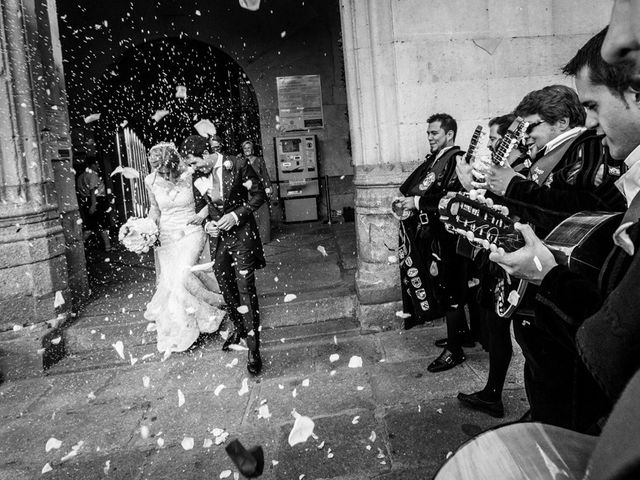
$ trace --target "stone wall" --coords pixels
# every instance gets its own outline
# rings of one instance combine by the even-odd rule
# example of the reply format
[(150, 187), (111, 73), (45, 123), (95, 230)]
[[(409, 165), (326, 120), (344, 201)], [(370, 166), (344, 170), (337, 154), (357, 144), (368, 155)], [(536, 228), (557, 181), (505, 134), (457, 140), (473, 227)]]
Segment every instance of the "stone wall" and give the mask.
[(534, 2), (522, 0), (341, 0), (341, 9), (347, 88), (356, 190), (356, 221), (358, 244), (358, 271), (356, 280), (363, 323), (383, 326), (394, 324), (393, 308), (400, 309), (399, 269), (389, 261), (390, 252), (397, 244), (397, 222), (390, 214), (389, 206), (392, 198), (399, 194), (397, 187), (429, 152), (426, 137), (427, 119), (431, 113), (446, 112), (457, 118), (459, 126), (458, 144), (465, 148), (477, 123), (486, 124), (491, 117), (510, 112), (527, 92), (554, 83), (569, 83), (558, 71), (588, 38), (607, 24), (612, 1), (586, 0), (542, 0)]

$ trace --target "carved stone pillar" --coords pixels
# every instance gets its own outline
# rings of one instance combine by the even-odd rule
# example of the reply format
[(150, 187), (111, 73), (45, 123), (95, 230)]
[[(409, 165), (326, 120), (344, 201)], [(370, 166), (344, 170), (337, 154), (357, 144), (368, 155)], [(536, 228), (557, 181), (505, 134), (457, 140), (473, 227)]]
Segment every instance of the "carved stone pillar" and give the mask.
[[(70, 170), (66, 176), (52, 167), (51, 160), (61, 154), (51, 155), (52, 137), (57, 137), (60, 130), (57, 109), (66, 109), (66, 104), (59, 104), (57, 97), (62, 79), (58, 77), (58, 87), (54, 87), (57, 67), (53, 59), (51, 36), (56, 19), (49, 16), (49, 3), (45, 0), (3, 0), (0, 4), (0, 124), (0, 313), (0, 332), (10, 329), (15, 325), (35, 324), (55, 318), (54, 299), (57, 291), (61, 292), (66, 301), (65, 308), (71, 304), (67, 268), (67, 250), (61, 212), (63, 219), (74, 209), (75, 197), (68, 195), (70, 189), (61, 188), (67, 195), (59, 195), (54, 184), (56, 180), (73, 185), (73, 181), (69, 180)], [(44, 98), (53, 97), (49, 103)]]
[(398, 222), (390, 215), (390, 205), (393, 198), (399, 194), (398, 187), (408, 174), (403, 167), (400, 137), (398, 130), (399, 120), (391, 0), (341, 0), (341, 14), (348, 103), (356, 192), (355, 206), (358, 253), (358, 268), (356, 276), (356, 288), (359, 302), (358, 315), (363, 327), (386, 327), (399, 324), (394, 312), (400, 309), (399, 269), (395, 260), (398, 234)]

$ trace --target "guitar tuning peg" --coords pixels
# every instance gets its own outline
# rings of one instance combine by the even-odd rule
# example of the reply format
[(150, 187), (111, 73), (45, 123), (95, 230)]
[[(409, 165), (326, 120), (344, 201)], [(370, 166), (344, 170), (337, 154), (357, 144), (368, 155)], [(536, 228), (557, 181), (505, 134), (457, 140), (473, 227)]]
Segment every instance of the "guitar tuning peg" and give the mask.
[(494, 206), (494, 202), (493, 199), (489, 198), (486, 199), (486, 204), (488, 207), (492, 207)]
[(475, 236), (473, 232), (469, 231), (467, 231), (466, 234), (466, 236), (469, 241), (473, 241), (475, 240)]
[(477, 199), (478, 195), (478, 194), (477, 190), (473, 189), (469, 192), (469, 197), (470, 199), (475, 201)]
[(498, 248), (496, 244), (492, 243), (490, 243), (489, 248), (489, 250), (493, 253), (497, 252), (498, 250)]
[(486, 250), (490, 249), (490, 247), (491, 243), (486, 239), (482, 239), (480, 242), (483, 248)]
[(504, 248), (500, 247), (499, 248), (498, 246), (497, 253), (501, 255), (505, 255), (506, 252), (505, 252)]

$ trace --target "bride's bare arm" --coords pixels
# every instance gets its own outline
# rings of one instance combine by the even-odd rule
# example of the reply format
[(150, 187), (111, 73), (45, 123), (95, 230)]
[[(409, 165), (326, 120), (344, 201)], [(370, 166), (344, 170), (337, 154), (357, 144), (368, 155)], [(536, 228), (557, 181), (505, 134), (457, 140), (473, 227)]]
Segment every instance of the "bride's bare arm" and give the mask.
[(146, 185), (145, 186), (147, 190), (150, 204), (150, 210), (149, 208), (148, 218), (152, 219), (157, 225), (160, 219), (161, 213), (159, 206), (151, 189)]

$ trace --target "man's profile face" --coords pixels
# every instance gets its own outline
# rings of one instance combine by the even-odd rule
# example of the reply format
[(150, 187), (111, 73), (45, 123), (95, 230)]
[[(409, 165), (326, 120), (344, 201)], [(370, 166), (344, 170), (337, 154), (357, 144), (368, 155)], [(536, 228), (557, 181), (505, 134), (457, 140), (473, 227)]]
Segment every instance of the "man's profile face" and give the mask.
[(501, 136), (498, 132), (499, 126), (496, 124), (490, 126), (489, 133), (489, 137), (488, 146), (491, 151), (495, 151), (496, 146), (498, 142), (502, 139), (502, 134)]
[(602, 143), (608, 146), (612, 158), (621, 160), (625, 159), (640, 143), (640, 105), (638, 101), (638, 94), (629, 90), (625, 92), (623, 98), (617, 95), (607, 87), (603, 85), (594, 85), (590, 80), (588, 67), (583, 67), (576, 76), (576, 88), (582, 104), (585, 108), (587, 114), (586, 127), (591, 128), (596, 128), (597, 132), (606, 135)]
[(209, 144), (213, 153), (217, 153), (220, 152), (221, 148), (220, 142), (219, 142), (216, 140), (211, 140), (210, 139)]
[(601, 52), (603, 57), (606, 62), (614, 64), (624, 61), (629, 61), (633, 63), (634, 67), (634, 87), (640, 90), (640, 0), (615, 0), (608, 31), (603, 44)]
[(441, 127), (441, 121), (435, 121), (428, 124), (427, 136), (430, 147), (431, 153), (436, 153), (446, 147), (452, 134), (447, 134)]
[(544, 120), (542, 118), (538, 113), (528, 115), (523, 118), (529, 125), (527, 132), (527, 144), (530, 148), (534, 144), (539, 152), (545, 145), (565, 131), (559, 123), (551, 124)]
[(205, 151), (202, 156), (198, 156), (191, 154), (192, 153), (187, 154), (186, 161), (188, 165), (197, 171), (205, 174), (209, 174), (212, 170), (214, 166), (214, 162), (211, 156), (206, 154), (209, 153)]

